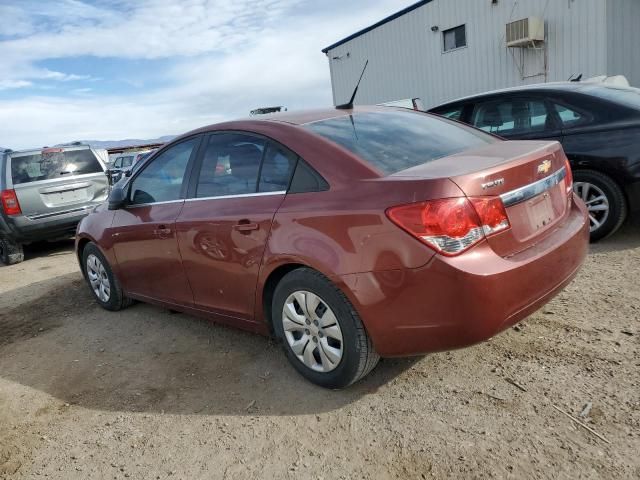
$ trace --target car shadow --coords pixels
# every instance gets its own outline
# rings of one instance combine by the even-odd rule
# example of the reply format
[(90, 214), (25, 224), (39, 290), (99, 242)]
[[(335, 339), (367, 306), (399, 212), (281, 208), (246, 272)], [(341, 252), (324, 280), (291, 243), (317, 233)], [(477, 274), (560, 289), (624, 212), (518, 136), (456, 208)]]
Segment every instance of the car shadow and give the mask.
[(640, 215), (628, 216), (624, 225), (616, 232), (610, 236), (590, 245), (590, 251), (593, 253), (605, 253), (632, 249), (640, 247)]
[(61, 255), (73, 250), (75, 241), (72, 237), (68, 239), (65, 239), (53, 241), (43, 241), (27, 245), (24, 247), (25, 261), (35, 258), (46, 257), (51, 257)]
[(100, 410), (138, 412), (160, 412), (178, 414), (227, 415), (293, 415), (316, 414), (340, 408), (376, 391), (412, 366), (419, 358), (385, 360), (364, 380), (342, 391), (331, 391), (317, 387), (303, 379), (288, 363), (280, 347), (271, 339), (221, 326), (183, 314), (175, 314), (160, 308), (140, 303), (120, 312), (106, 312), (96, 304), (78, 272), (52, 278), (52, 288), (36, 299), (0, 313), (0, 377), (47, 393), (65, 404)]

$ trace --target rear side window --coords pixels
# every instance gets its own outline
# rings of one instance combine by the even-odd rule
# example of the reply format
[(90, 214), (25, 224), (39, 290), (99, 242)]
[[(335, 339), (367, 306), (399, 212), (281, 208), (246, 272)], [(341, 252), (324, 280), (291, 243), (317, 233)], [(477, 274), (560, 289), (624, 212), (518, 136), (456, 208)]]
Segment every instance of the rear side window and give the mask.
[(296, 164), (297, 156), (291, 152), (273, 144), (269, 144), (261, 169), (258, 192), (271, 192), (286, 191), (289, 185), (289, 180)]
[(350, 115), (306, 124), (306, 128), (334, 142), (352, 152), (385, 174), (389, 175), (427, 162), (472, 148), (500, 141), (475, 129), (432, 116), (406, 110), (402, 111), (357, 113)]
[(543, 132), (552, 128), (546, 107), (543, 101), (518, 99), (497, 101), (479, 104), (475, 109), (472, 118), (471, 123), (478, 128), (491, 133), (505, 136), (539, 132)]
[(57, 149), (46, 149), (39, 153), (11, 156), (10, 161), (13, 184), (19, 184), (52, 179), (58, 179), (75, 175), (98, 173), (103, 171), (102, 167), (94, 154), (90, 149), (72, 150), (65, 150)]
[(196, 194), (198, 198), (249, 194), (256, 193), (259, 172), (263, 154), (267, 144), (264, 139), (248, 135), (231, 133), (211, 135), (204, 154), (198, 179)]
[(553, 106), (556, 111), (561, 122), (564, 127), (570, 127), (578, 125), (583, 123), (583, 116), (579, 113), (563, 105), (557, 104), (553, 104)]

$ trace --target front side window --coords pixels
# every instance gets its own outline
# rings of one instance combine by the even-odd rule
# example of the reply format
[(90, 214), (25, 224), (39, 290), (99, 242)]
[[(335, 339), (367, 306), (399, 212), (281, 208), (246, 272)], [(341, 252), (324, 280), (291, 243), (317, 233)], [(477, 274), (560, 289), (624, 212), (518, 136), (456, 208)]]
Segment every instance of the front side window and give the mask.
[(494, 134), (506, 136), (540, 132), (553, 129), (544, 101), (534, 100), (512, 99), (514, 100), (496, 101), (479, 104), (475, 109), (472, 118), (471, 123), (478, 128)]
[(464, 108), (461, 104), (461, 106), (454, 107), (450, 109), (436, 112), (438, 115), (454, 120), (459, 120), (462, 116), (463, 108)]
[(102, 167), (91, 149), (67, 150), (60, 148), (49, 148), (37, 153), (33, 153), (22, 155), (12, 155), (10, 159), (13, 184), (29, 183), (35, 181), (57, 179), (77, 175), (103, 172)]
[(265, 139), (242, 134), (227, 133), (211, 135), (205, 150), (199, 174), (195, 197), (213, 197), (253, 193), (257, 192), (258, 175), (266, 143)]
[(199, 141), (198, 136), (180, 143), (167, 149), (155, 158), (132, 181), (130, 192), (130, 204), (142, 204), (171, 201), (180, 199), (185, 172), (190, 158)]
[(436, 116), (406, 110), (398, 111), (358, 113), (315, 122), (304, 125), (311, 131), (328, 139), (352, 152), (384, 174), (391, 174), (472, 148), (500, 141), (475, 129)]
[(466, 25), (460, 25), (460, 26), (443, 31), (443, 48), (444, 52), (467, 46), (466, 35)]

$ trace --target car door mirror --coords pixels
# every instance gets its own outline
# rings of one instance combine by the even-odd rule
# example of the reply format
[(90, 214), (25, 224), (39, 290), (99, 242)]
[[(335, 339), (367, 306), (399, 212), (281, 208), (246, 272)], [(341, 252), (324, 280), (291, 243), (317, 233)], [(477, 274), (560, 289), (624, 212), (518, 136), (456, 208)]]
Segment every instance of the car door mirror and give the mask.
[(127, 193), (126, 188), (118, 187), (113, 188), (109, 195), (108, 202), (108, 210), (116, 210), (124, 208), (127, 204)]

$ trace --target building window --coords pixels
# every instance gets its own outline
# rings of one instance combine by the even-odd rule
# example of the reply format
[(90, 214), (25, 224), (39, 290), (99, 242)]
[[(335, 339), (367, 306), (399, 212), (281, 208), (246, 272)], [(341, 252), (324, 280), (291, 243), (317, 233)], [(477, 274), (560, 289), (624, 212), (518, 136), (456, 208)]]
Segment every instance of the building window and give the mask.
[(443, 31), (443, 38), (444, 52), (467, 46), (466, 35), (466, 25), (462, 25)]

